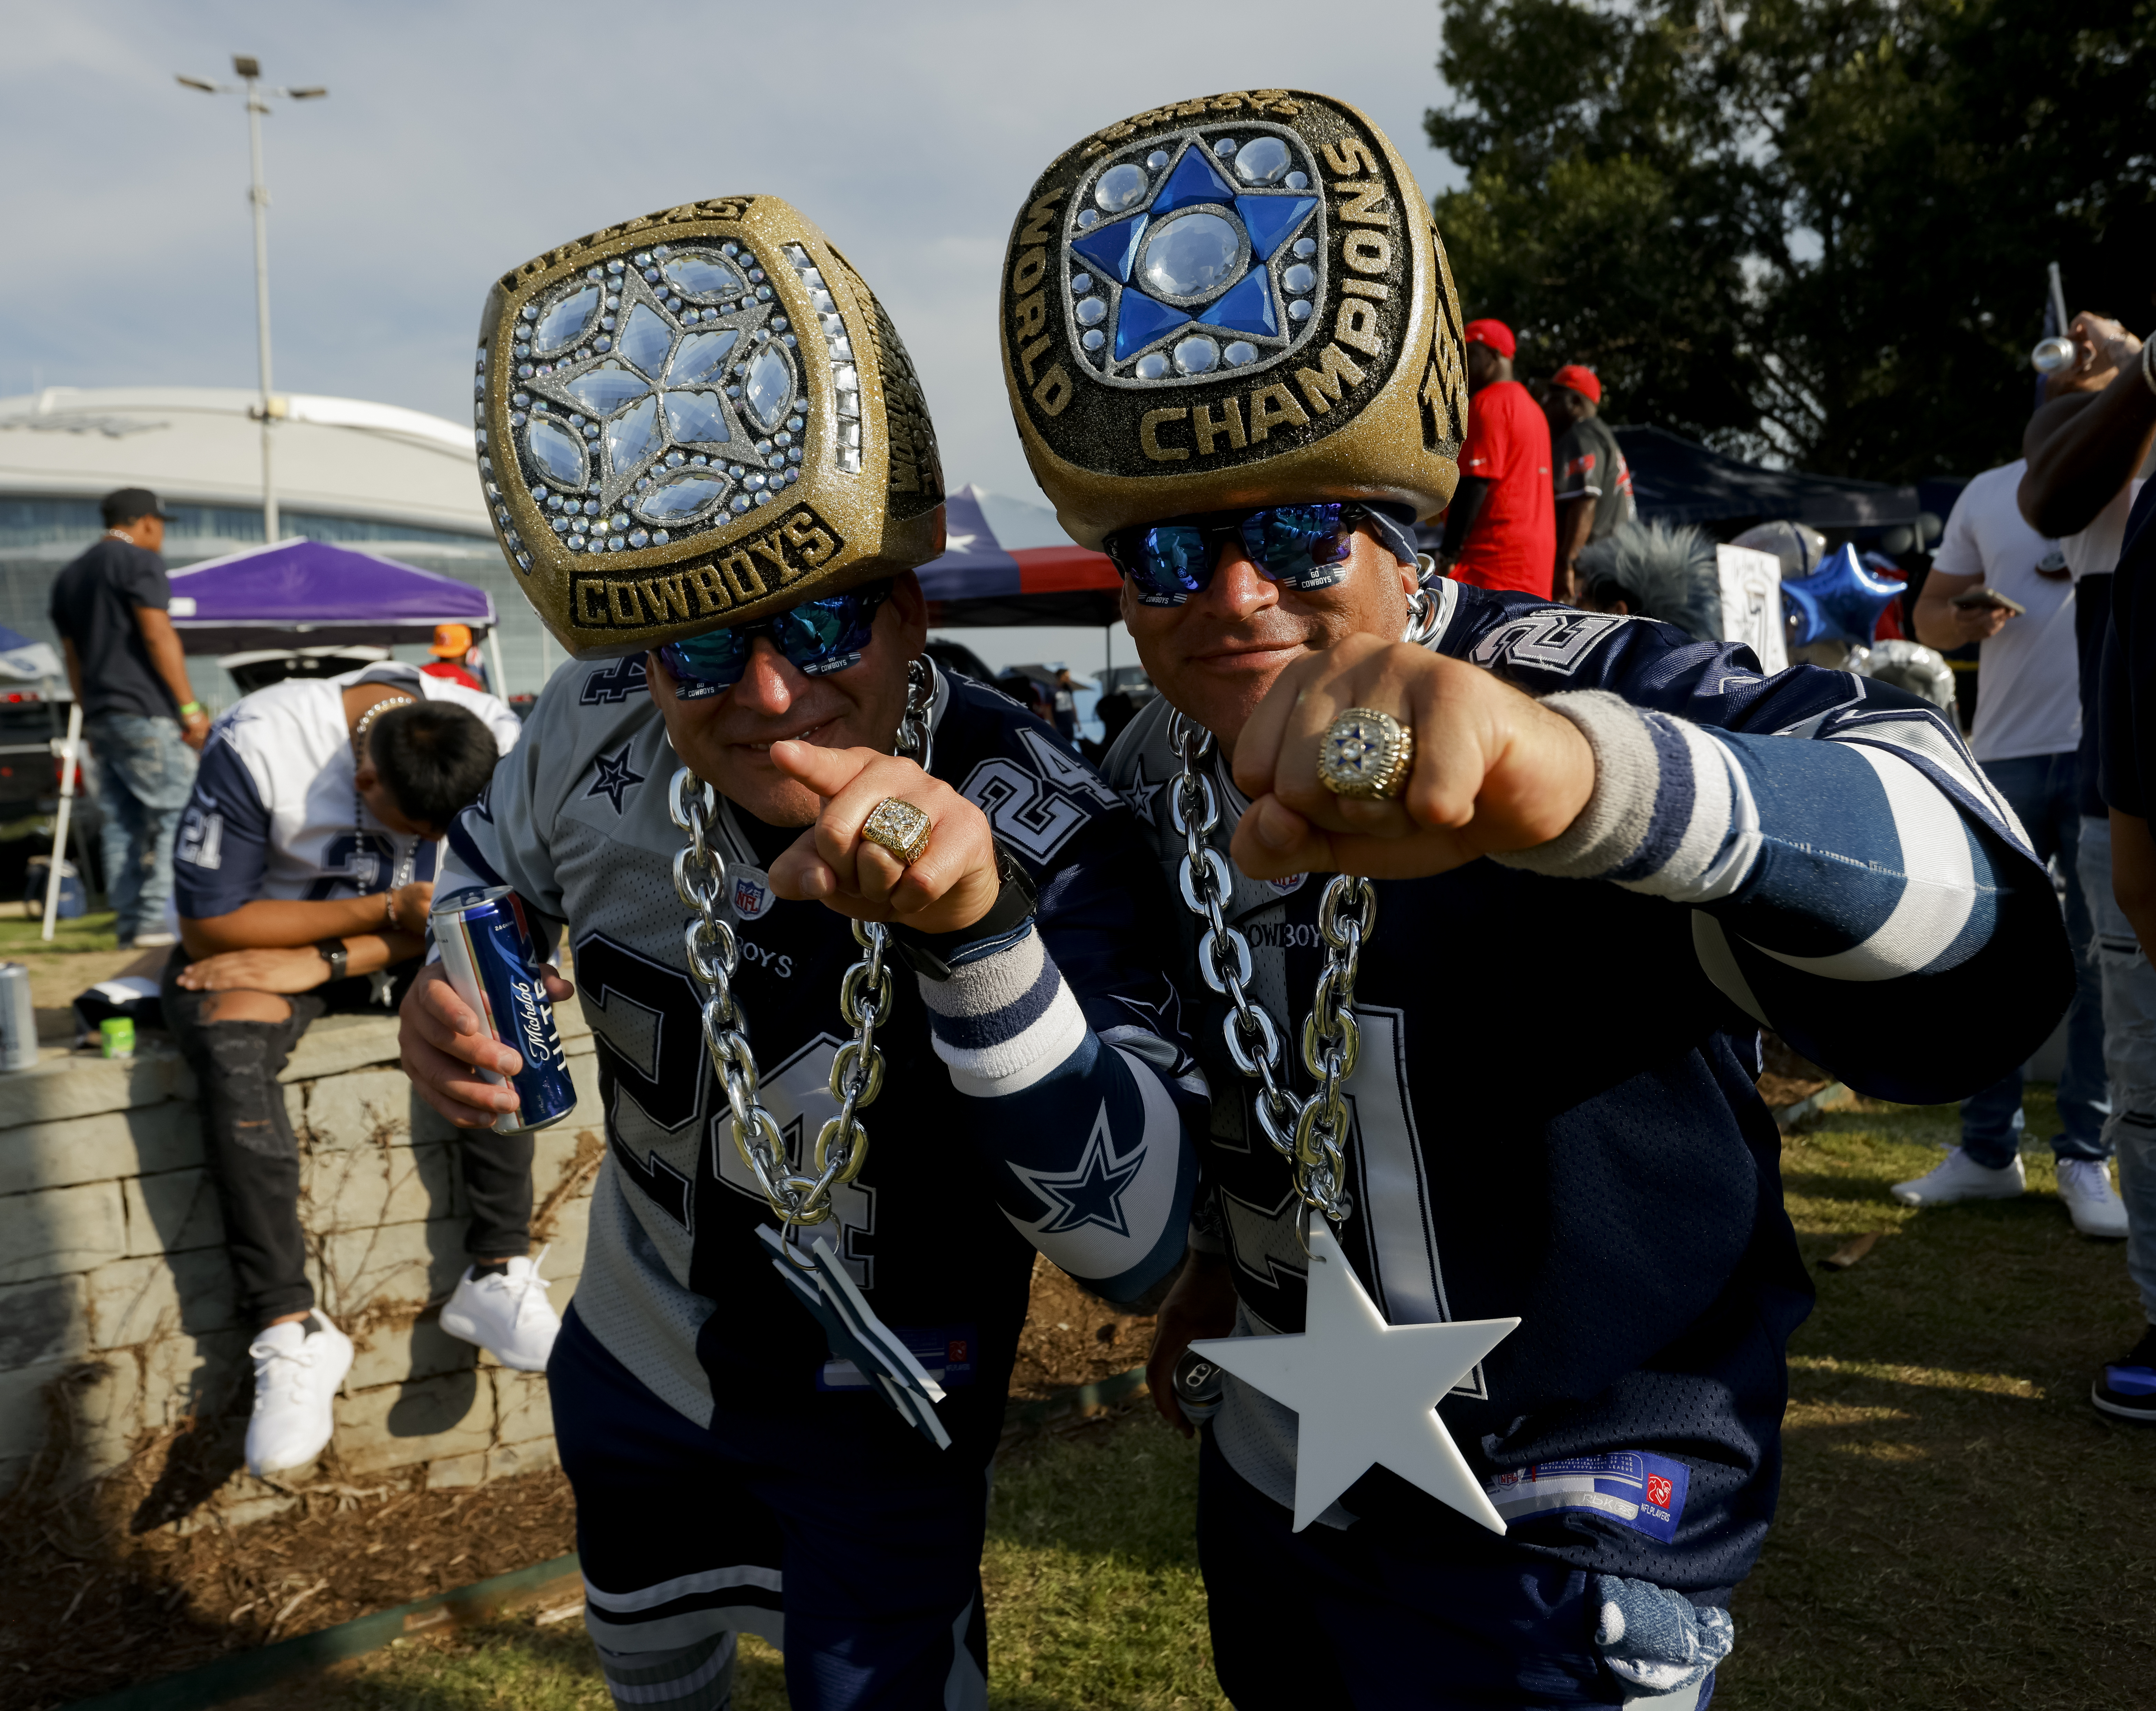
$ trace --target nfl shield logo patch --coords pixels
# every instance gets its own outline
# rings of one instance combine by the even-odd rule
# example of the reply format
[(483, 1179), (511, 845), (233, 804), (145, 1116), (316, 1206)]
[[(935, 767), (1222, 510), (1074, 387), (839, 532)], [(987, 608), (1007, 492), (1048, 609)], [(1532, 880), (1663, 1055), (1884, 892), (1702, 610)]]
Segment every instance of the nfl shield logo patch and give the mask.
[(732, 883), (732, 903), (734, 913), (742, 921), (754, 920), (768, 912), (774, 901), (767, 875), (761, 870), (735, 866), (731, 870)]

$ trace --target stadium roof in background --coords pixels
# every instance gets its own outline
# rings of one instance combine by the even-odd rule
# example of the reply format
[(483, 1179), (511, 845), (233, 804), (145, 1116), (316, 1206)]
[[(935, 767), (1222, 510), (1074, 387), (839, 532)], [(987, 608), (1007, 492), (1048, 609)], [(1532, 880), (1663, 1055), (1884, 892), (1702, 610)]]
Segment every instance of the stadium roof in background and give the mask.
[(1642, 518), (1732, 531), (1758, 521), (1791, 520), (1825, 530), (1859, 531), (1915, 524), (1924, 509), (1916, 488), (1769, 469), (1722, 453), (1657, 427), (1612, 425), (1631, 471), (1635, 499)]
[[(94, 498), (121, 486), (146, 486), (170, 503), (239, 509), (259, 506), (261, 469), (257, 392), (239, 388), (157, 387), (85, 389), (58, 387), (0, 399), (0, 497)], [(422, 412), (364, 401), (294, 393), (272, 395), (275, 478), (280, 509), (486, 537), (492, 535), (478, 480), (472, 428)]]

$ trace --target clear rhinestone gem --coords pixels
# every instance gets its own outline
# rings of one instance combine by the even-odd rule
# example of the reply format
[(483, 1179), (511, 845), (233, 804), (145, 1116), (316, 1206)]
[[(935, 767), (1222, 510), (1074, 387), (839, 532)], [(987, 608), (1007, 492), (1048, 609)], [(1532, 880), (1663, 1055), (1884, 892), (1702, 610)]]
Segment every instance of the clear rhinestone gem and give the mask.
[(1235, 174), (1246, 184), (1267, 185), (1278, 182), (1292, 164), (1292, 156), (1285, 141), (1276, 136), (1265, 136), (1251, 141), (1242, 147), (1234, 161)]
[(1210, 372), (1219, 361), (1219, 347), (1212, 338), (1194, 335), (1180, 341), (1172, 348), (1175, 366), (1178, 371), (1189, 376)]
[(658, 446), (657, 398), (647, 396), (610, 423), (605, 430), (607, 452), (610, 467), (618, 471), (629, 468)]
[(1306, 188), (1309, 182), (1306, 175), (1301, 171), (1289, 172), (1284, 182), (1288, 188), (1300, 190)]
[(1175, 221), (1158, 231), (1147, 243), (1140, 271), (1146, 284), (1162, 296), (1187, 299), (1209, 295), (1231, 283), (1242, 244), (1240, 234), (1229, 219), (1202, 211)]
[(1135, 366), (1134, 371), (1137, 378), (1148, 381), (1163, 378), (1167, 375), (1168, 367), (1168, 358), (1163, 352), (1155, 351), (1141, 357)]
[(639, 528), (631, 530), (627, 537), (629, 546), (633, 549), (641, 548), (648, 543), (649, 536), (646, 530)]
[(677, 442), (690, 443), (726, 443), (731, 437), (717, 393), (710, 392), (670, 392), (665, 394), (666, 413), (671, 438)]
[(1296, 240), (1293, 246), (1293, 254), (1298, 258), (1306, 259), (1315, 254), (1317, 245), (1313, 238), (1306, 237)]
[(1090, 351), (1098, 351), (1106, 342), (1106, 335), (1096, 327), (1084, 332), (1081, 341), (1085, 349)]
[(706, 300), (739, 295), (746, 287), (739, 272), (730, 264), (717, 257), (690, 252), (668, 259), (663, 269), (670, 284), (685, 296)]
[(1213, 151), (1215, 156), (1224, 159), (1235, 156), (1239, 146), (1234, 138), (1224, 137), (1215, 141), (1213, 146)]
[(1168, 163), (1169, 156), (1166, 151), (1156, 150), (1147, 156), (1146, 163), (1147, 167), (1157, 172), (1166, 166)]
[(684, 338), (672, 361), (667, 377), (670, 385), (694, 385), (715, 381), (739, 338), (738, 329), (728, 329), (695, 332)]
[(1090, 296), (1079, 302), (1075, 311), (1076, 320), (1084, 326), (1096, 326), (1106, 316), (1107, 306), (1104, 300), (1097, 296)]
[(1287, 290), (1292, 293), (1306, 293), (1313, 290), (1316, 282), (1316, 275), (1313, 269), (1306, 264), (1297, 263), (1287, 268), (1281, 275), (1282, 284)]
[(1298, 321), (1307, 320), (1312, 311), (1312, 306), (1307, 300), (1299, 300), (1288, 304), (1287, 313), (1291, 320)]
[(641, 376), (617, 366), (589, 371), (563, 383), (563, 389), (583, 407), (598, 416), (607, 416), (650, 389)]
[(781, 347), (767, 345), (757, 352), (747, 378), (747, 402), (756, 419), (767, 432), (777, 428), (791, 406), (793, 389), (792, 369)]
[(1081, 228), (1090, 228), (1096, 223), (1100, 218), (1097, 211), (1090, 207), (1081, 210), (1076, 218), (1076, 224)]
[(1081, 273), (1073, 275), (1070, 289), (1074, 295), (1083, 295), (1091, 291), (1095, 283), (1091, 275)]
[(1150, 187), (1150, 181), (1146, 172), (1134, 164), (1125, 162), (1107, 168), (1096, 184), (1093, 199), (1104, 213), (1121, 213), (1143, 198)]
[(566, 485), (581, 487), (586, 479), (584, 454), (578, 438), (550, 420), (533, 421), (527, 432), (526, 443), (533, 460), (550, 479)]
[(619, 343), (622, 354), (647, 375), (656, 377), (663, 366), (672, 341), (672, 334), (660, 314), (648, 304), (639, 304), (633, 310)]

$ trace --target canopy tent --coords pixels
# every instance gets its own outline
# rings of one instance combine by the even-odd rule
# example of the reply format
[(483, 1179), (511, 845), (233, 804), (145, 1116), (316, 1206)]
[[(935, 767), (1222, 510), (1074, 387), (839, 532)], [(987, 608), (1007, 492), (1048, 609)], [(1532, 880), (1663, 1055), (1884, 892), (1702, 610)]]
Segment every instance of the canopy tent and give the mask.
[(1057, 626), (1107, 627), (1120, 619), (1119, 577), (1106, 556), (1074, 546), (1009, 550), (1001, 546), (982, 509), (980, 489), (970, 484), (946, 496), (946, 551), (917, 572), (930, 604), (931, 628)]
[(21, 683), (58, 679), (64, 676), (64, 667), (59, 654), (49, 643), (36, 642), (5, 626), (0, 626), (0, 682)]
[(1769, 469), (1722, 453), (1657, 427), (1614, 427), (1632, 477), (1635, 495), (1641, 518), (1676, 525), (1698, 524), (1727, 535), (1759, 521), (1785, 520), (1804, 523), (1823, 530), (1869, 530), (1916, 523), (1924, 509), (1915, 488)]
[(497, 621), (491, 596), (483, 588), (361, 551), (306, 539), (236, 551), (172, 574), (171, 619), (190, 653), (229, 653), (304, 638), (305, 645), (357, 644), (384, 647), (430, 640), (435, 626), (450, 622), (490, 632)]

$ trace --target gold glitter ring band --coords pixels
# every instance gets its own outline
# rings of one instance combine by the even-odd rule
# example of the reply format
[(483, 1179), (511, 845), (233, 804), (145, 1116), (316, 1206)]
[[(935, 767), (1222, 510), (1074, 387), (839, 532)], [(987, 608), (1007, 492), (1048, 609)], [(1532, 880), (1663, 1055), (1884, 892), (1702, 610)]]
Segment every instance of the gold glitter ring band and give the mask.
[(1342, 797), (1367, 800), (1396, 798), (1404, 787), (1412, 769), (1414, 745), (1413, 733), (1384, 712), (1358, 706), (1340, 715), (1329, 725), (1320, 740), (1317, 763), (1318, 781), (1328, 791)]
[(901, 799), (886, 797), (870, 812), (861, 827), (861, 838), (889, 851), (905, 864), (918, 858), (927, 847), (932, 830), (932, 820), (924, 810)]

